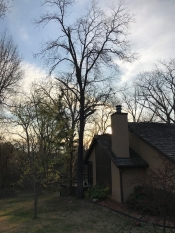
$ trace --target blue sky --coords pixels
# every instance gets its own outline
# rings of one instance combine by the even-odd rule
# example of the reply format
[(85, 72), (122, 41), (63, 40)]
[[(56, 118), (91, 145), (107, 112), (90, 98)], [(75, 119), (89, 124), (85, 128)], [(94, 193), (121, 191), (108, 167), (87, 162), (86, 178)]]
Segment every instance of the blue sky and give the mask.
[[(131, 80), (140, 72), (152, 69), (155, 63), (159, 60), (168, 60), (175, 57), (175, 0), (127, 0), (125, 5), (130, 9), (130, 13), (135, 15), (135, 22), (131, 27), (131, 35), (130, 37), (133, 50), (140, 54), (140, 59), (132, 64), (122, 63), (120, 61), (121, 79), (125, 81)], [(39, 49), (42, 42), (50, 37), (55, 37), (58, 30), (55, 24), (49, 24), (44, 28), (40, 27), (40, 28), (33, 24), (34, 20), (40, 16), (43, 13), (49, 9), (45, 7), (41, 7), (41, 0), (13, 0), (11, 4), (11, 12), (7, 13), (5, 19), (0, 21), (0, 30), (1, 32), (6, 29), (13, 38), (15, 43), (18, 45), (19, 51), (23, 59), (24, 66), (27, 71), (27, 79), (34, 80), (43, 77), (46, 73), (42, 61), (33, 58), (33, 54), (39, 52)], [(87, 0), (79, 0), (77, 6), (72, 11), (73, 16), (70, 20), (74, 19), (78, 14), (78, 17), (91, 2)], [(100, 4), (105, 7), (111, 0), (100, 0)]]

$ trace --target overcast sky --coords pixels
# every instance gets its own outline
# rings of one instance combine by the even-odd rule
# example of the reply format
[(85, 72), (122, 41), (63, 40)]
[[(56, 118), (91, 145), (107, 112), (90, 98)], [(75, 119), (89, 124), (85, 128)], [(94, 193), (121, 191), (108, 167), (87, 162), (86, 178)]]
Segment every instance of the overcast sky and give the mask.
[[(135, 15), (135, 23), (131, 27), (131, 34), (130, 39), (132, 44), (132, 49), (138, 53), (140, 57), (139, 60), (131, 64), (120, 64), (121, 74), (122, 80), (129, 81), (140, 72), (150, 70), (158, 60), (168, 60), (175, 57), (175, 0), (126, 0), (126, 6), (130, 9), (130, 13)], [(39, 28), (32, 23), (36, 18), (47, 10), (45, 7), (41, 7), (41, 0), (13, 0), (11, 10), (4, 19), (0, 21), (0, 31), (7, 30), (9, 34), (13, 37), (14, 41), (19, 47), (19, 52), (23, 58), (24, 66), (27, 71), (27, 75), (32, 80), (43, 77), (46, 73), (42, 66), (42, 62), (33, 58), (33, 54), (39, 51), (41, 43), (48, 38), (54, 36), (57, 31), (54, 24), (50, 24), (44, 28)], [(77, 8), (75, 9), (73, 13), (75, 17), (81, 13), (90, 2), (89, 0), (79, 0)], [(104, 5), (110, 2), (110, 0), (100, 0), (100, 4)]]

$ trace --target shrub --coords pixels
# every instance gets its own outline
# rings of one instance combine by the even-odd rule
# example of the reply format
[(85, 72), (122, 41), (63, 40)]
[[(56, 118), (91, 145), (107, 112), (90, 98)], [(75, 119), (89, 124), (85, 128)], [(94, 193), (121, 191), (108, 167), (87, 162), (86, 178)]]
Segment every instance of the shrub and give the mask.
[(155, 210), (155, 205), (153, 208), (150, 204), (152, 196), (153, 196), (152, 191), (149, 187), (138, 186), (134, 188), (134, 193), (129, 196), (126, 202), (128, 209), (136, 210), (140, 213), (142, 214), (146, 213), (155, 214), (153, 213)]
[(171, 202), (174, 206), (175, 202), (175, 195), (172, 193), (168, 193), (164, 190), (153, 188), (146, 186), (138, 186), (134, 188), (134, 193), (129, 196), (126, 202), (126, 205), (128, 209), (135, 210), (142, 214), (147, 214), (159, 216), (162, 216), (164, 211), (169, 215), (171, 215), (172, 211), (172, 205), (166, 205), (166, 210), (161, 201), (164, 195), (168, 196), (173, 201)]
[(109, 192), (109, 188), (103, 185), (98, 184), (93, 187), (90, 187), (85, 193), (85, 197), (91, 199), (91, 200), (94, 199), (102, 199), (107, 197)]

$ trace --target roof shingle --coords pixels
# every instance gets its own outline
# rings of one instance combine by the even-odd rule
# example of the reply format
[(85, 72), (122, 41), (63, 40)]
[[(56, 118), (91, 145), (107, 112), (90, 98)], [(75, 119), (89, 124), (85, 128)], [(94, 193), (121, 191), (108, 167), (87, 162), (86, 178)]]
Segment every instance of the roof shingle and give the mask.
[(129, 127), (129, 130), (139, 136), (156, 149), (160, 152), (172, 159), (175, 160), (175, 124), (155, 123), (128, 123)]
[[(137, 154), (130, 148), (130, 157), (128, 158), (120, 158), (115, 155), (112, 151), (111, 136), (110, 134), (105, 134), (101, 135), (96, 135), (94, 138), (105, 150), (108, 155), (114, 163), (118, 168), (128, 167), (129, 168), (144, 167), (148, 167), (148, 163), (145, 161)], [(87, 161), (88, 155), (88, 154), (87, 154), (86, 159)], [(91, 151), (87, 152), (90, 153), (90, 152)], [(94, 144), (94, 141), (93, 142)]]

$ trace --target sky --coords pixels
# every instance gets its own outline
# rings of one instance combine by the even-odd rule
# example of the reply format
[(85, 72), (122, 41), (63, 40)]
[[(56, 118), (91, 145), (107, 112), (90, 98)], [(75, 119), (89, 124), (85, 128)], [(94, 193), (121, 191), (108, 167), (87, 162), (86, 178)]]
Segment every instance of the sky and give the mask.
[[(157, 62), (158, 61), (167, 61), (170, 59), (175, 58), (175, 50), (174, 46), (175, 40), (175, 0), (126, 0), (125, 3), (131, 14), (133, 14), (136, 22), (130, 26), (130, 39), (132, 46), (132, 50), (139, 54), (139, 59), (131, 64), (119, 62), (120, 72), (121, 70), (120, 77), (122, 81), (129, 82), (141, 72), (152, 70)], [(49, 38), (53, 38), (56, 36), (59, 29), (55, 24), (49, 24), (45, 27), (38, 27), (34, 22), (39, 16), (50, 9), (45, 6), (41, 6), (43, 0), (13, 0), (11, 3), (11, 7), (10, 11), (3, 20), (0, 21), (0, 32), (7, 31), (12, 37), (19, 50), (19, 54), (22, 56), (23, 66), (26, 71), (26, 77), (25, 82), (27, 85), (34, 80), (42, 80), (47, 74), (47, 69), (43, 65), (42, 60), (36, 59), (33, 55), (39, 51), (41, 44)], [(72, 11), (73, 18), (75, 18), (85, 11), (85, 8), (90, 5), (90, 0), (77, 0), (77, 6)], [(100, 4), (105, 8), (110, 1), (111, 0), (100, 0)]]

